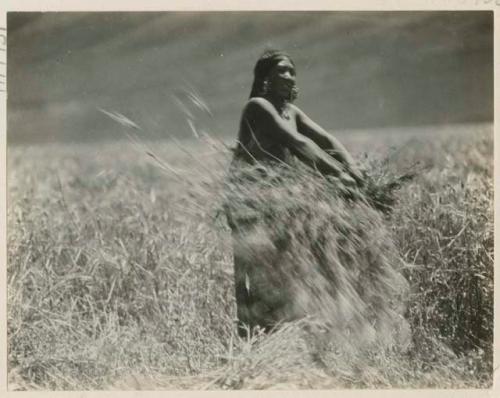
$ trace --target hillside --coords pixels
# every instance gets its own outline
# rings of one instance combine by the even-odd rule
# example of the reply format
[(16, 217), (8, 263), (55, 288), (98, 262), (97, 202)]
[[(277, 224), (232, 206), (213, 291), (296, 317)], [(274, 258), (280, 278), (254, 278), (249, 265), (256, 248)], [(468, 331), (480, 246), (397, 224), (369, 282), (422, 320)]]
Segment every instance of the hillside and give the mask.
[(490, 12), (395, 12), (385, 13), (335, 12), (211, 13), (8, 13), (8, 136), (9, 142), (90, 141), (97, 139), (115, 139), (120, 136), (114, 125), (96, 111), (97, 107), (116, 110), (127, 115), (145, 127), (146, 135), (157, 137), (175, 133), (179, 137), (190, 133), (185, 116), (172, 98), (182, 87), (197, 92), (211, 107), (213, 117), (204, 121), (214, 131), (227, 137), (235, 134), (241, 107), (248, 95), (252, 79), (252, 68), (260, 53), (267, 47), (283, 48), (291, 53), (297, 64), (300, 93), (299, 104), (327, 129), (335, 129), (491, 121), (493, 116), (493, 20)]

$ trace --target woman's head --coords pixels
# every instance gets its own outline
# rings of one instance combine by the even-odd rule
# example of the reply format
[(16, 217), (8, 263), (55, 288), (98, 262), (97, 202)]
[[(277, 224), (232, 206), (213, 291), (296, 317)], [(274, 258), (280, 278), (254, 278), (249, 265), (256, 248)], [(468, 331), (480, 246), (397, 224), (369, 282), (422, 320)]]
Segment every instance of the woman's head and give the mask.
[(284, 52), (276, 50), (268, 50), (260, 57), (255, 66), (254, 71), (254, 80), (251, 91), (250, 98), (255, 97), (264, 97), (268, 96), (291, 102), (296, 99), (298, 91), (295, 82), (295, 64), (289, 55)]

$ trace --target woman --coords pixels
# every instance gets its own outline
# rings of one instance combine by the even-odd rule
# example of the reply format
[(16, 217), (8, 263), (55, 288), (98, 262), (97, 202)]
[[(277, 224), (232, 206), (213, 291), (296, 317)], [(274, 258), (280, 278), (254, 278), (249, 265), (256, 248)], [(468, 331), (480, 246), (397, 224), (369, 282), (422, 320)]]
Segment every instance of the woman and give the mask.
[(250, 161), (286, 161), (289, 154), (294, 155), (306, 164), (316, 168), (323, 173), (332, 175), (341, 179), (344, 184), (349, 185), (362, 184), (362, 178), (355, 166), (352, 158), (340, 142), (313, 121), (293, 103), (297, 96), (295, 64), (285, 52), (271, 50), (264, 53), (257, 62), (254, 69), (254, 80), (249, 100), (246, 105), (242, 114), (237, 148), (235, 152), (235, 159)]
[[(244, 108), (241, 119), (238, 142), (232, 165), (233, 170), (242, 169), (239, 165), (264, 163), (271, 164), (294, 164), (289, 161), (295, 157), (324, 174), (336, 177), (346, 186), (362, 185), (362, 178), (347, 150), (333, 137), (311, 119), (293, 103), (297, 96), (295, 65), (290, 57), (284, 52), (272, 50), (264, 53), (255, 65), (254, 80), (249, 100)], [(246, 216), (241, 216), (242, 200), (232, 200), (231, 206), (234, 211), (228, 211), (229, 221), (233, 232), (236, 296), (240, 335), (247, 335), (248, 328), (259, 326), (267, 330), (277, 323), (294, 318), (293, 301), (282, 271), (278, 271), (287, 260), (282, 256), (286, 249), (280, 250), (279, 245), (270, 230), (269, 225)], [(277, 217), (271, 229), (277, 224), (287, 225)]]

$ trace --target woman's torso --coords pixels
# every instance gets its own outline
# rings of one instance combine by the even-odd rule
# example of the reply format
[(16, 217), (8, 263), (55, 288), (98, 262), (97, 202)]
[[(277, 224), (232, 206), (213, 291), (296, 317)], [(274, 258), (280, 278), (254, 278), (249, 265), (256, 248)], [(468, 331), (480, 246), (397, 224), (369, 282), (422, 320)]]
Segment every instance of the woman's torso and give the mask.
[[(257, 120), (249, 120), (243, 115), (240, 124), (237, 147), (234, 156), (234, 160), (241, 160), (252, 163), (256, 161), (266, 161), (287, 162), (291, 155), (290, 151), (285, 142), (282, 141), (278, 135), (272, 133), (271, 129), (267, 128), (264, 124)], [(281, 117), (283, 123), (287, 125), (290, 129), (297, 130), (296, 114), (292, 108), (288, 108), (286, 113)]]

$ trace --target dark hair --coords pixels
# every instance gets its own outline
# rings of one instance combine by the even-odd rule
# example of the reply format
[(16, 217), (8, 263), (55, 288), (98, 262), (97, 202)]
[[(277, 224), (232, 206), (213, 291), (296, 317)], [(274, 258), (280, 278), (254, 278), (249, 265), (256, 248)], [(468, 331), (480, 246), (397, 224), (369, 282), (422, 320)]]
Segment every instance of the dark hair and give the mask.
[(281, 61), (286, 59), (290, 61), (295, 68), (295, 65), (292, 59), (286, 52), (278, 50), (266, 50), (261, 56), (257, 62), (254, 68), (254, 79), (250, 95), (250, 98), (262, 96), (264, 92), (264, 83), (269, 74), (275, 65), (276, 66)]

